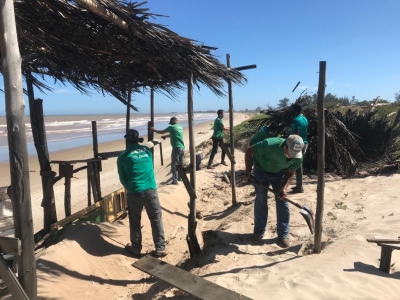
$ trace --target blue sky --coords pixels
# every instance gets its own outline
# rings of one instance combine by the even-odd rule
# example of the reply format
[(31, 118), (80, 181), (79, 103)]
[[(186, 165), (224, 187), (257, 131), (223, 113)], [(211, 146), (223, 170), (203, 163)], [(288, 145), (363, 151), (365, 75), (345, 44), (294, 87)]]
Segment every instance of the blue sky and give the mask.
[[(400, 58), (399, 22), (400, 0), (254, 0), (248, 1), (224, 0), (149, 0), (144, 6), (149, 8), (151, 12), (170, 16), (166, 18), (157, 18), (154, 22), (165, 25), (179, 34), (219, 48), (215, 53), (224, 64), (228, 52), (231, 56), (232, 67), (257, 64), (257, 69), (243, 71), (248, 78), (248, 84), (240, 87), (233, 86), (234, 109), (238, 110), (277, 105), (279, 99), (287, 97), (293, 102), (305, 87), (311, 93), (317, 90), (319, 61), (323, 60), (327, 61), (327, 85), (326, 92), (342, 96), (355, 97), (360, 100), (371, 100), (377, 96), (393, 102), (395, 93), (400, 91)], [(69, 86), (55, 86), (55, 91), (44, 95), (37, 91), (35, 96), (44, 99), (45, 114), (125, 113), (125, 107), (117, 100), (94, 92), (90, 97), (82, 95)], [(208, 88), (203, 87), (194, 93), (194, 110), (202, 110), (228, 108), (228, 98), (217, 98)], [(161, 95), (155, 94), (156, 112), (186, 111), (186, 93), (182, 92), (177, 99), (171, 100)], [(134, 96), (135, 104), (143, 114), (149, 111), (149, 94)], [(298, 81), (302, 82), (295, 92), (291, 92)], [(0, 105), (4, 105), (4, 93), (0, 98)], [(47, 83), (52, 84), (51, 78)]]

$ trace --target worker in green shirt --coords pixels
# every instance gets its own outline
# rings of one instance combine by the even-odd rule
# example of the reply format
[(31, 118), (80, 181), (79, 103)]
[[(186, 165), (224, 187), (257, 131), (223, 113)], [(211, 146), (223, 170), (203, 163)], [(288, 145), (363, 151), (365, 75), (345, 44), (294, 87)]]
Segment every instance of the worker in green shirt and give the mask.
[(144, 207), (150, 220), (155, 248), (153, 255), (157, 257), (167, 256), (162, 219), (162, 213), (157, 191), (152, 160), (152, 153), (150, 149), (157, 142), (151, 142), (146, 146), (138, 143), (143, 143), (143, 138), (139, 138), (139, 132), (131, 128), (125, 136), (127, 147), (125, 151), (120, 154), (117, 160), (117, 165), (119, 177), (121, 183), (127, 191), (128, 212), (130, 228), (130, 237), (131, 243), (127, 244), (124, 248), (136, 256), (140, 256), (142, 247), (141, 218), (141, 214)]
[(222, 121), (222, 119), (224, 116), (224, 111), (220, 108), (217, 112), (218, 117), (215, 119), (214, 124), (214, 132), (212, 136), (213, 145), (209, 160), (207, 167), (208, 169), (212, 169), (215, 168), (211, 165), (213, 161), (214, 157), (218, 150), (218, 146), (221, 147), (221, 152), (222, 150), (221, 157), (221, 164), (222, 164), (226, 166), (229, 165), (224, 161), (225, 157), (225, 152), (223, 148), (221, 146), (221, 143), (225, 143), (223, 141), (223, 132), (229, 130), (229, 128), (225, 127)]
[(169, 122), (170, 126), (163, 130), (156, 130), (153, 126), (149, 129), (159, 134), (170, 133), (161, 137), (164, 139), (170, 136), (170, 143), (172, 148), (171, 157), (171, 166), (172, 180), (171, 184), (178, 185), (179, 175), (177, 169), (177, 165), (183, 165), (183, 158), (185, 150), (183, 139), (183, 130), (182, 126), (178, 122), (177, 117), (172, 117)]
[[(302, 162), (302, 150), (304, 146), (302, 138), (297, 135), (290, 135), (287, 139), (278, 137), (268, 138), (251, 146), (246, 150), (245, 157), (245, 162), (246, 168), (243, 180), (244, 182), (248, 181), (254, 161), (254, 166), (253, 175), (262, 185), (267, 187), (271, 184), (275, 194), (277, 221), (278, 245), (284, 248), (290, 247), (289, 234), (290, 226), (289, 228), (290, 213), (288, 203), (282, 199), (287, 195), (287, 188), (294, 175), (295, 170), (299, 168)], [(266, 229), (268, 214), (267, 192), (263, 188), (255, 183), (255, 192), (256, 196), (254, 204), (254, 227), (252, 239), (254, 243), (260, 244)]]
[(256, 132), (250, 141), (250, 146), (251, 146), (265, 139), (270, 137), (270, 135), (268, 127), (265, 124), (261, 129)]
[[(293, 124), (292, 122), (290, 134), (294, 134), (298, 135), (302, 138), (304, 143), (304, 147), (302, 151), (303, 159), (308, 147), (307, 133), (308, 129), (308, 121), (306, 117), (302, 113), (302, 106), (296, 103), (292, 106), (294, 117)], [(296, 186), (291, 189), (293, 193), (304, 193), (303, 184), (303, 166), (301, 165), (296, 171)]]

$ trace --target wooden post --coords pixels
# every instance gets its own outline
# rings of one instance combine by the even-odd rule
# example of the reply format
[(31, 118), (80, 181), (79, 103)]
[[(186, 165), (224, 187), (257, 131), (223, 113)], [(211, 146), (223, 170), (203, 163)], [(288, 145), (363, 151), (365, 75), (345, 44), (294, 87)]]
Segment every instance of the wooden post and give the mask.
[[(228, 84), (229, 104), (229, 114), (230, 134), (231, 154), (233, 158), (234, 156), (234, 134), (233, 105), (232, 84), (231, 79), (226, 80)], [(231, 178), (232, 200), (232, 206), (236, 205), (237, 201), (236, 196), (236, 190), (235, 169), (235, 165), (233, 161), (231, 159)], [(226, 54), (227, 62), (227, 67), (229, 68), (231, 67), (230, 62), (230, 54)]]
[(128, 92), (128, 102), (126, 114), (126, 134), (130, 128), (130, 113), (131, 97), (131, 89), (129, 89)]
[(11, 185), (9, 191), (9, 195), (12, 202), (13, 210), (13, 216), (15, 231), (15, 237), (21, 239), (21, 246), (22, 254), (18, 261), (18, 278), (29, 299), (37, 299), (37, 286), (36, 267), (34, 251), (34, 243), (33, 224), (31, 206), (28, 158), (24, 112), (24, 104), (21, 69), (21, 58), (19, 50), (15, 20), (13, 0), (0, 0), (0, 42), (2, 65), (2, 71), (4, 83), (6, 114), (9, 151)]
[(87, 166), (87, 190), (88, 202), (88, 206), (91, 206), (92, 205), (91, 198), (91, 192), (90, 175), (89, 169)]
[[(150, 94), (150, 121), (149, 128), (152, 127), (154, 127), (154, 89), (155, 88), (151, 87)], [(153, 132), (149, 130), (148, 139), (148, 141), (152, 141), (154, 138), (154, 132)], [(154, 168), (154, 147), (151, 148), (152, 156), (153, 166)], [(160, 145), (161, 147), (161, 144)], [(163, 163), (162, 164), (163, 166)]]
[(94, 158), (98, 158), (98, 147), (97, 130), (97, 125), (96, 121), (92, 121), (92, 130), (93, 148)]
[(163, 163), (163, 152), (162, 147), (162, 143), (161, 141), (159, 145), (160, 151), (161, 166), (165, 165)]
[(315, 224), (314, 245), (314, 253), (321, 253), (322, 225), (323, 220), (324, 198), (324, 179), (325, 157), (325, 128), (324, 105), (324, 99), (326, 80), (326, 61), (320, 61), (319, 70), (318, 103), (317, 101), (318, 123), (318, 137), (317, 160), (317, 172), (318, 176), (317, 189), (317, 203)]
[[(195, 166), (196, 166), (194, 130), (193, 113), (193, 74), (192, 72), (188, 80), (188, 120), (189, 136), (190, 158), (190, 182), (193, 189), (194, 193), (196, 193), (196, 171)], [(196, 231), (196, 197), (190, 197), (190, 212), (188, 220), (188, 235), (187, 240), (191, 257), (200, 252), (200, 247), (197, 240)]]
[(87, 167), (89, 175), (89, 181), (92, 188), (92, 190), (94, 202), (98, 202), (100, 199), (100, 198), (98, 194), (97, 182), (95, 172), (95, 166), (96, 162), (88, 162), (87, 165)]

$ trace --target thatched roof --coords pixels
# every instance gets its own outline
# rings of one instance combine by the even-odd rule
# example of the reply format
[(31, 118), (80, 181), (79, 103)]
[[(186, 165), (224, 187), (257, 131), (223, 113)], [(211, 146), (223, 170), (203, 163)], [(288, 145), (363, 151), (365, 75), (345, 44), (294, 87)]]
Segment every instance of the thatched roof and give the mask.
[[(15, 3), (17, 28), (24, 76), (30, 72), (37, 76), (47, 75), (62, 83), (68, 82), (83, 93), (92, 88), (109, 93), (125, 103), (129, 88), (134, 92), (144, 91), (141, 87), (154, 86), (155, 90), (175, 96), (174, 89), (186, 89), (186, 81), (192, 71), (195, 84), (204, 84), (219, 96), (223, 95), (224, 80), (231, 79), (236, 85), (246, 80), (240, 72), (226, 68), (209, 51), (196, 44), (194, 40), (182, 37), (163, 26), (147, 21), (156, 16), (143, 7), (143, 3), (109, 0), (77, 0), (73, 2), (65, 0), (22, 0)], [(34, 79), (34, 85), (42, 91), (50, 88), (41, 80)]]

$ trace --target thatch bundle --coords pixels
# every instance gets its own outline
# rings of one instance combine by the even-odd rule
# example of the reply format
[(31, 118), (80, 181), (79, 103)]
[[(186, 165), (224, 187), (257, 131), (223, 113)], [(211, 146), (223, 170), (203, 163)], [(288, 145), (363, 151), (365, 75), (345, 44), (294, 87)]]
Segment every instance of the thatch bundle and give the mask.
[[(338, 111), (325, 110), (325, 124), (326, 128), (325, 143), (325, 163), (327, 171), (335, 171), (341, 174), (350, 176), (355, 174), (358, 168), (363, 164), (378, 164), (386, 162), (390, 162), (393, 158), (393, 152), (400, 136), (399, 116), (395, 122), (391, 122), (385, 117), (378, 117), (376, 112), (360, 112), (348, 109), (344, 114)], [(270, 117), (264, 119), (255, 121), (250, 127), (258, 127), (251, 130), (256, 130), (265, 125), (269, 126), (271, 135), (274, 136), (288, 136), (293, 119), (292, 106), (279, 110), (272, 110), (265, 113)], [(305, 107), (302, 112), (309, 121), (308, 139), (309, 145), (305, 158), (304, 165), (307, 168), (316, 169), (317, 165), (317, 141), (318, 133), (317, 110), (313, 108), (309, 108)], [(303, 104), (302, 98), (299, 98), (296, 103)]]
[[(129, 91), (142, 92), (142, 87), (153, 86), (156, 90), (175, 96), (176, 89), (186, 88), (186, 80), (193, 71), (194, 84), (204, 84), (219, 96), (223, 95), (224, 80), (230, 79), (236, 84), (242, 83), (245, 78), (240, 72), (228, 69), (204, 48), (195, 44), (194, 40), (182, 37), (160, 25), (149, 22), (148, 19), (157, 16), (142, 8), (143, 3), (111, 0), (77, 0), (73, 2), (65, 0), (22, 0), (15, 3), (17, 30), (22, 61), (22, 70), (25, 75), (30, 73), (41, 76), (47, 75), (62, 83), (68, 82), (83, 93), (90, 88), (109, 93), (125, 103)], [(44, 83), (34, 78), (34, 85), (41, 90), (51, 89)]]

